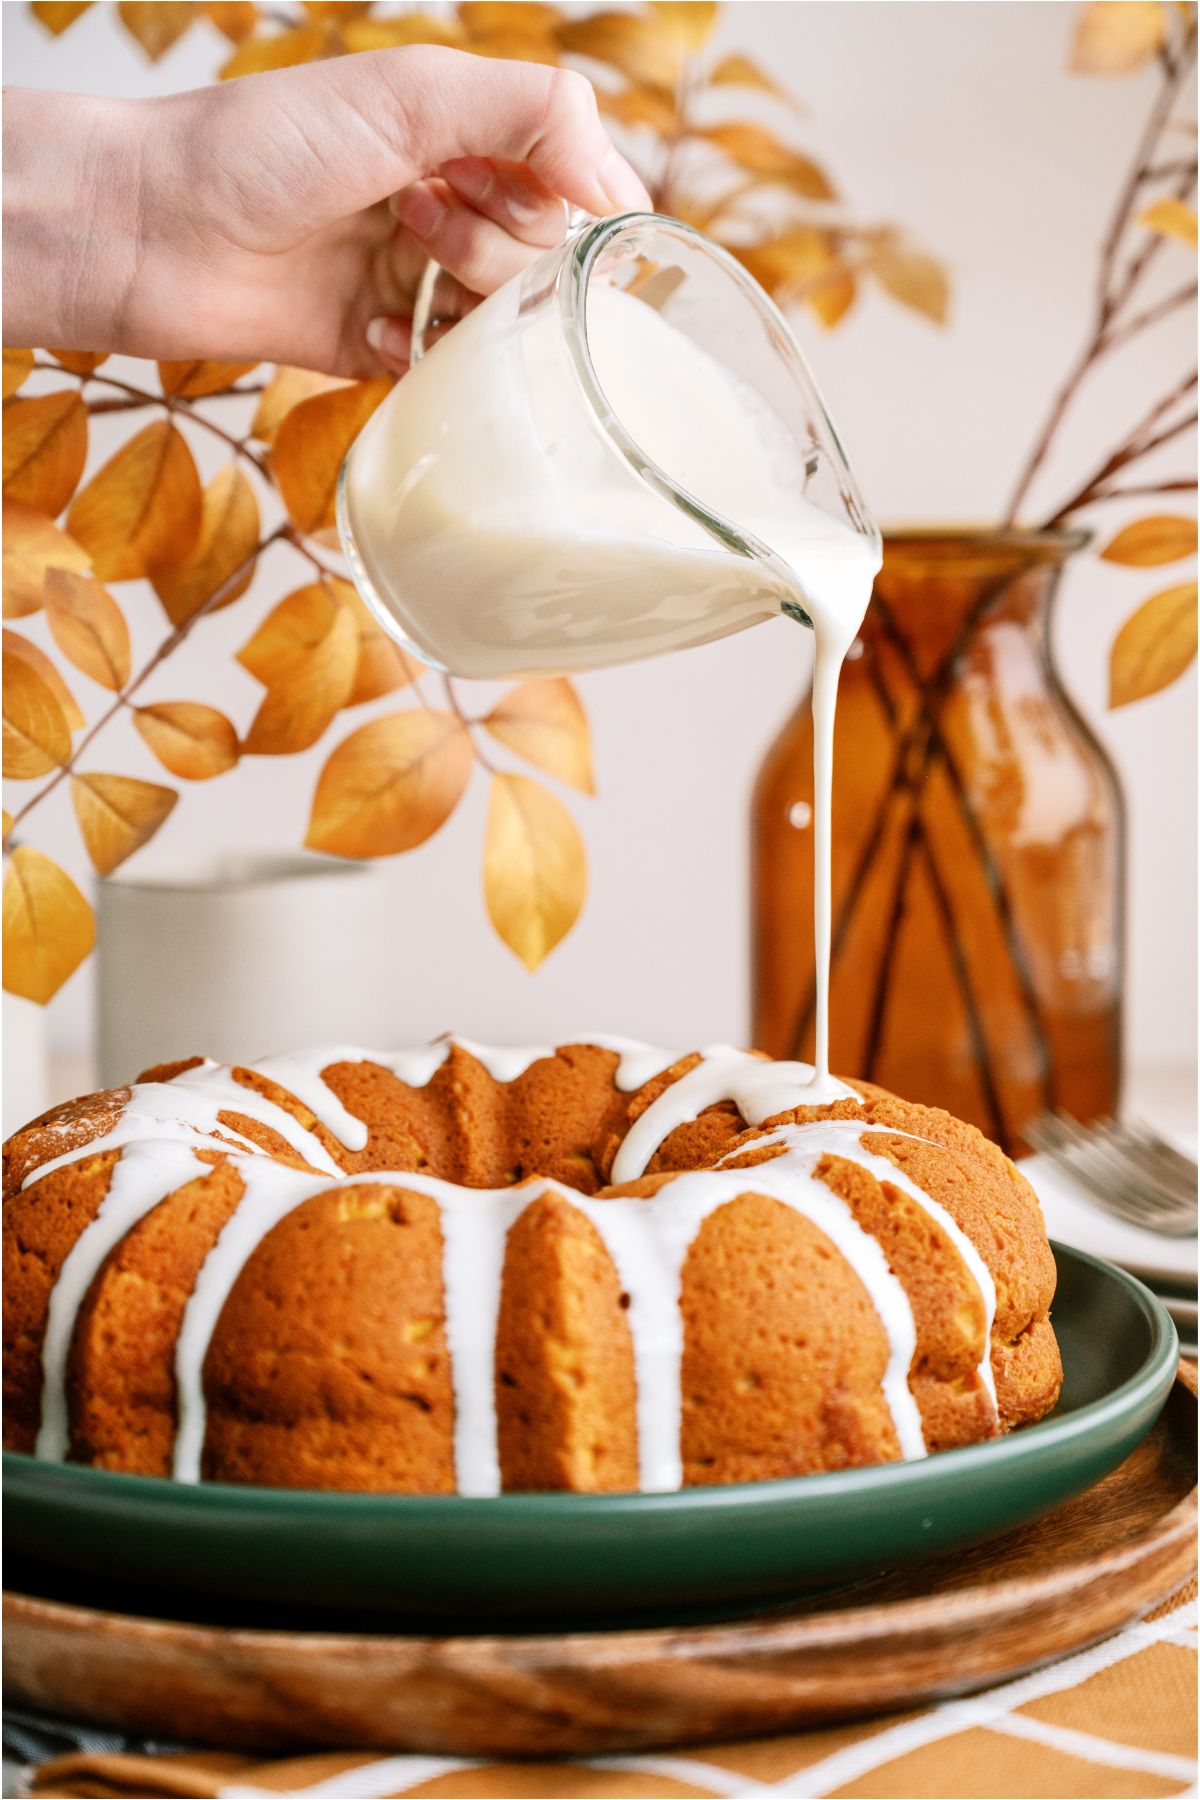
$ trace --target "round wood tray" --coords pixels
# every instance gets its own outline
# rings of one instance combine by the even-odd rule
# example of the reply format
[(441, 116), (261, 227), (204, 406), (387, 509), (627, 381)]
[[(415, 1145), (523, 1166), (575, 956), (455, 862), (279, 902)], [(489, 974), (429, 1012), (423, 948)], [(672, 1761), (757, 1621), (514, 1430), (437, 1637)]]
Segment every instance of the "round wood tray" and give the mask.
[(686, 1628), (497, 1637), (394, 1636), (372, 1631), (285, 1630), (148, 1618), (16, 1592), (5, 1594), (4, 1677), (10, 1702), (134, 1732), (262, 1751), (331, 1746), (499, 1756), (601, 1752), (763, 1734), (906, 1706), (998, 1682), (1101, 1638), (1146, 1612), (1185, 1580), (1196, 1563), (1196, 1373), (1185, 1364), (1156, 1426), (1132, 1456), (1092, 1490), (1049, 1516), (979, 1548), (747, 1620)]

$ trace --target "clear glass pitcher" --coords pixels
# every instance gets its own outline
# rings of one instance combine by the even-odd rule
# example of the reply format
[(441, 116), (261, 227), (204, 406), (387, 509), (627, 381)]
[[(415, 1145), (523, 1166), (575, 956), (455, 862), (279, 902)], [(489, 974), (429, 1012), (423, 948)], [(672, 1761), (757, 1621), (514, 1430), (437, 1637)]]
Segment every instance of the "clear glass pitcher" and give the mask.
[(715, 639), (783, 611), (806, 622), (803, 546), (878, 548), (878, 535), (804, 357), (777, 307), (737, 261), (694, 229), (664, 216), (637, 213), (584, 224), (435, 341), (370, 419), (342, 467), (337, 525), (358, 591), (384, 627), (426, 663), (457, 675), (492, 678), (574, 671), (645, 657)]

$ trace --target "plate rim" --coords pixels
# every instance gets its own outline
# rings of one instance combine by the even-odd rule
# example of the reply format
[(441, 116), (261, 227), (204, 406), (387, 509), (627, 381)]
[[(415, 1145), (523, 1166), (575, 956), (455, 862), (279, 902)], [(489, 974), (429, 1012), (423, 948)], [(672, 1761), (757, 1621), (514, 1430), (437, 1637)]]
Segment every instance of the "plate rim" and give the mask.
[(840, 1497), (868, 1498), (970, 1473), (1001, 1453), (1010, 1467), (1065, 1448), (1155, 1399), (1159, 1391), (1164, 1402), (1174, 1381), (1180, 1356), (1177, 1328), (1157, 1296), (1129, 1271), (1073, 1246), (1050, 1240), (1057, 1267), (1062, 1257), (1085, 1266), (1093, 1278), (1124, 1288), (1148, 1322), (1151, 1342), (1140, 1365), (1115, 1388), (1059, 1419), (1049, 1418), (1010, 1434), (911, 1460), (743, 1483), (701, 1485), (662, 1493), (637, 1491), (609, 1494), (534, 1491), (475, 1497), (456, 1494), (423, 1495), (262, 1486), (222, 1482), (179, 1483), (171, 1479), (41, 1459), (31, 1453), (3, 1450), (4, 1482), (50, 1484), (62, 1490), (137, 1497), (194, 1516), (232, 1509), (249, 1514), (286, 1510), (298, 1524), (306, 1518), (326, 1518), (331, 1508), (354, 1515), (360, 1524), (377, 1519), (473, 1524), (485, 1520), (522, 1522), (633, 1518), (695, 1511), (736, 1514), (744, 1510), (790, 1508), (803, 1498), (834, 1503)]
[[(586, 1659), (599, 1641), (616, 1652), (631, 1645), (645, 1655), (659, 1645), (677, 1647), (683, 1637), (700, 1651), (718, 1654), (750, 1635), (758, 1646), (781, 1652), (806, 1640), (840, 1641), (849, 1620), (859, 1634), (892, 1631), (897, 1610), (919, 1621), (928, 1615), (964, 1626), (974, 1615), (1002, 1604), (1008, 1612), (1035, 1602), (1048, 1593), (1061, 1600), (1099, 1580), (1107, 1581), (1114, 1563), (1128, 1563), (1166, 1552), (1179, 1540), (1190, 1548), (1194, 1543), (1199, 1491), (1194, 1484), (1135, 1544), (1114, 1544), (1096, 1559), (1072, 1564), (1068, 1575), (1057, 1566), (952, 1593), (882, 1598), (862, 1608), (835, 1604), (831, 1609), (772, 1617), (761, 1613), (691, 1625), (663, 1624), (568, 1629), (549, 1633), (530, 1629), (469, 1634), (442, 1631), (383, 1631), (323, 1630), (318, 1626), (234, 1625), (111, 1611), (7, 1588), (2, 1592), (5, 1614), (14, 1609), (56, 1621), (70, 1616), (83, 1621), (114, 1617), (146, 1638), (183, 1631), (195, 1640), (243, 1643), (249, 1648), (286, 1639), (300, 1655), (307, 1644), (348, 1651), (368, 1645), (380, 1652), (427, 1658), (432, 1652), (446, 1666), (464, 1658), (470, 1665), (493, 1644), (535, 1663), (550, 1654), (561, 1663)], [(1178, 1370), (1167, 1397), (1178, 1387), (1200, 1408), (1195, 1375)], [(1179, 1584), (1174, 1568), (1164, 1592)]]

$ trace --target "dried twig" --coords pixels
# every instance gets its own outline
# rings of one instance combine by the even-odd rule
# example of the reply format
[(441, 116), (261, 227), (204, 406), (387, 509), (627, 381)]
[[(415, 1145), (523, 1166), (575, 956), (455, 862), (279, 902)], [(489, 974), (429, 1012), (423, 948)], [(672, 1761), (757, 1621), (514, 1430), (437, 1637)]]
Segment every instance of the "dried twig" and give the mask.
[[(1039, 475), (1075, 396), (1099, 362), (1113, 350), (1153, 326), (1196, 294), (1193, 282), (1127, 319), (1121, 316), (1164, 240), (1152, 233), (1129, 261), (1123, 273), (1117, 273), (1120, 250), (1147, 185), (1160, 176), (1161, 140), (1170, 127), (1172, 109), (1196, 57), (1196, 20), (1188, 19), (1175, 55), (1163, 59), (1161, 83), (1116, 203), (1102, 247), (1098, 269), (1095, 317), (1092, 332), (1054, 397), (1045, 420), (1019, 477), (1003, 517), (1003, 525), (1012, 525)], [(1046, 524), (1056, 524), (1096, 498), (1096, 485), (1105, 475), (1149, 453), (1161, 438), (1132, 449), (1137, 431), (1129, 433), (1103, 467), (1054, 512)], [(1195, 187), (1196, 173), (1193, 161), (1178, 163), (1175, 198), (1185, 199)]]

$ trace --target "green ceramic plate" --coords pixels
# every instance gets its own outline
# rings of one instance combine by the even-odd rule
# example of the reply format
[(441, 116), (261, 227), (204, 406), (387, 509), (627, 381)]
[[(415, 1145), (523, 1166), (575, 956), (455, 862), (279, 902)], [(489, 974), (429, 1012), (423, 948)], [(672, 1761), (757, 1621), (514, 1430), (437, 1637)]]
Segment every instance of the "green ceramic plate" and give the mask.
[(1053, 1317), (1066, 1368), (1062, 1398), (1052, 1418), (1010, 1437), (912, 1462), (738, 1486), (689, 1489), (677, 1494), (594, 1496), (534, 1494), (481, 1499), (363, 1495), (211, 1485), (191, 1486), (5, 1455), (8, 1547), (21, 1557), (129, 1584), (320, 1608), (385, 1610), (389, 1620), (462, 1621), (607, 1623), (768, 1604), (982, 1540), (1045, 1513), (1092, 1484), (1123, 1460), (1151, 1427), (1173, 1382), (1178, 1356), (1175, 1328), (1157, 1299), (1135, 1279), (1083, 1253), (1056, 1246), (1059, 1282)]

